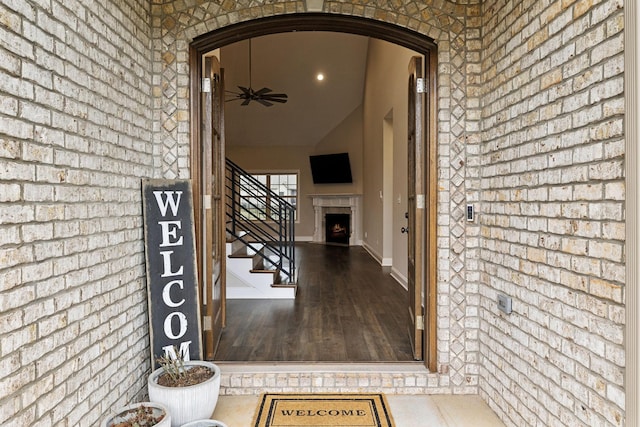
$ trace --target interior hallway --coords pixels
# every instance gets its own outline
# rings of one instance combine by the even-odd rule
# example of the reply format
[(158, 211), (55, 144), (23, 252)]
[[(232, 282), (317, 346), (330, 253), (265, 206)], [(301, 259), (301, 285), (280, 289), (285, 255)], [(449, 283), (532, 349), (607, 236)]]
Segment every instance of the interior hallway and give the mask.
[(400, 285), (360, 246), (350, 247), (297, 243), (296, 257), (299, 268), (299, 288), (296, 300), (227, 300), (227, 326), (223, 333), (214, 361), (250, 361), (255, 362), (278, 361), (333, 362), (384, 362), (413, 361), (409, 339), (406, 316), (408, 301), (407, 291)]

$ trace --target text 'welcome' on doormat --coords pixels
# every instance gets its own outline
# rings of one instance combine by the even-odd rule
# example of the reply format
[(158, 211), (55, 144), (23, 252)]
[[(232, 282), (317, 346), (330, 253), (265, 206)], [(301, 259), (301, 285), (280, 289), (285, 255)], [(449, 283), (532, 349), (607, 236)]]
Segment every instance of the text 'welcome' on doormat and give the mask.
[(327, 426), (358, 427), (395, 427), (384, 394), (332, 394), (322, 393), (306, 394), (266, 393), (262, 395), (252, 427), (323, 427)]

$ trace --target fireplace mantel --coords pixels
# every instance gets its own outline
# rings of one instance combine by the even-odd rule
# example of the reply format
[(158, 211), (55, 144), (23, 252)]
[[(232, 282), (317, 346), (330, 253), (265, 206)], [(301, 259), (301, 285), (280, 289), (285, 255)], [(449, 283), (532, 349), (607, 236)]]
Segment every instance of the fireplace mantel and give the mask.
[(351, 235), (349, 241), (349, 246), (362, 245), (362, 217), (361, 206), (362, 194), (314, 194), (310, 195), (312, 199), (314, 209), (315, 225), (314, 233), (312, 241), (318, 243), (325, 243), (324, 222), (326, 213), (337, 213), (347, 211), (351, 214)]

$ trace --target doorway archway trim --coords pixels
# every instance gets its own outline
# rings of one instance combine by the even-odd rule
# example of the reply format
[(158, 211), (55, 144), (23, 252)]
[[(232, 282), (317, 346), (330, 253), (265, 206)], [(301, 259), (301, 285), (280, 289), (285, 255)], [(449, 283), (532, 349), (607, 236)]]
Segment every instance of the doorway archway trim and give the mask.
[[(406, 47), (423, 55), (433, 71), (428, 77), (430, 90), (425, 100), (429, 114), (425, 119), (425, 129), (430, 129), (425, 145), (427, 156), (425, 167), (431, 171), (427, 185), (431, 200), (435, 203), (437, 190), (436, 156), (437, 102), (436, 66), (437, 47), (432, 39), (414, 31), (383, 22), (358, 17), (322, 14), (302, 14), (300, 15), (286, 15), (263, 18), (229, 26), (198, 37), (190, 44), (191, 96), (191, 176), (193, 177), (194, 195), (199, 194), (203, 185), (199, 182), (202, 146), (203, 142), (200, 127), (201, 112), (199, 98), (200, 86), (202, 79), (202, 59), (204, 54), (228, 44), (249, 38), (277, 33), (304, 31), (326, 31), (348, 33), (373, 37)], [(437, 218), (434, 214), (428, 216), (425, 231), (430, 238), (426, 239), (426, 254), (430, 254), (425, 261), (426, 287), (423, 303), (428, 316), (425, 322), (425, 364), (433, 371), (438, 371), (437, 332), (437, 303), (436, 246)], [(199, 223), (200, 204), (194, 201), (195, 223)]]
[(325, 31), (347, 33), (369, 36), (390, 42), (424, 54), (428, 48), (436, 48), (436, 43), (432, 38), (412, 30), (383, 22), (354, 16), (312, 13), (314, 14), (297, 14), (272, 16), (234, 24), (196, 37), (191, 44), (191, 48), (202, 54), (228, 44), (254, 37), (277, 33), (304, 31)]

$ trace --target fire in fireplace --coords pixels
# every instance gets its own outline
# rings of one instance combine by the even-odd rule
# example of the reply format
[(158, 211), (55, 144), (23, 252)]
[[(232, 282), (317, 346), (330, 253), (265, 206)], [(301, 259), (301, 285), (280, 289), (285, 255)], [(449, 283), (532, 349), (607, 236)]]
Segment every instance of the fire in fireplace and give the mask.
[(326, 243), (349, 245), (350, 235), (350, 214), (343, 214), (327, 213), (325, 215), (326, 233), (326, 237), (325, 239)]

